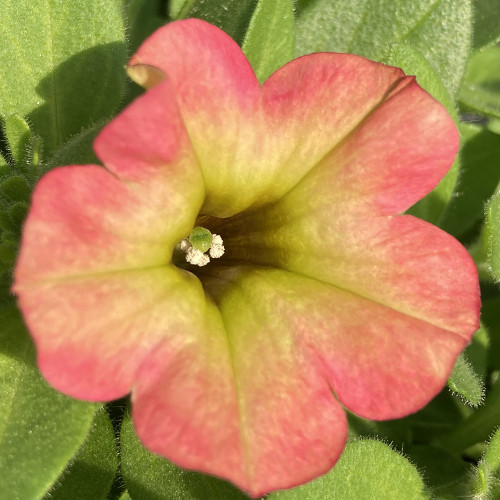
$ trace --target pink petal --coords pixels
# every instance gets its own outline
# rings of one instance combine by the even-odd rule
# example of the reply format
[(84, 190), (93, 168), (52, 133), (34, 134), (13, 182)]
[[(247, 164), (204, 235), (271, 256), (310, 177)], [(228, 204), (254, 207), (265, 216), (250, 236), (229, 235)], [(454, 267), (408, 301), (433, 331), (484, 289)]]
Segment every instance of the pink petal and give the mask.
[[(350, 68), (356, 61), (353, 56), (320, 54), (296, 60), (274, 74), (269, 82), (295, 64), (296, 79), (308, 60), (324, 58), (324, 64), (328, 69), (340, 65), (342, 91), (356, 97), (351, 102), (343, 96), (328, 95), (331, 108), (335, 108), (342, 101), (341, 111), (332, 112), (322, 100), (328, 80), (318, 78), (314, 81), (319, 87), (316, 92), (321, 93), (316, 105), (307, 102), (303, 105), (288, 106), (290, 117), (282, 123), (295, 121), (301, 147), (296, 147), (291, 158), (302, 163), (312, 156), (315, 165), (287, 201), (291, 210), (296, 210), (308, 196), (312, 210), (319, 204), (335, 204), (335, 218), (344, 217), (352, 218), (361, 215), (388, 215), (403, 212), (433, 189), (450, 167), (458, 149), (459, 141), (456, 126), (444, 107), (418, 86), (413, 78), (408, 77), (399, 81), (386, 96), (379, 97), (383, 90), (388, 88), (389, 82), (381, 81), (379, 90), (373, 85), (373, 95), (369, 92), (370, 82), (391, 76), (393, 69), (361, 59), (357, 66), (367, 65), (362, 74), (368, 80), (359, 82), (360, 74)], [(296, 84), (297, 95), (311, 95), (311, 90), (304, 91)], [(341, 134), (336, 131), (340, 129), (332, 116), (339, 116)], [(342, 113), (352, 120), (348, 127), (341, 128), (347, 120)], [(360, 108), (364, 110), (359, 116), (351, 110)], [(288, 114), (283, 104), (282, 116)], [(322, 150), (316, 152), (313, 148), (322, 146)]]
[(194, 152), (170, 82), (166, 81), (139, 97), (101, 131), (94, 143), (96, 153), (110, 171), (122, 179), (141, 183), (149, 182), (148, 190), (156, 188), (162, 191), (162, 195), (170, 197), (179, 191), (189, 193), (195, 189), (198, 193), (203, 182), (198, 162)]
[[(263, 377), (262, 388), (268, 375), (269, 365), (279, 364), (281, 373), (269, 378), (268, 384), (288, 378), (312, 377), (307, 383), (311, 390), (327, 381), (342, 403), (360, 416), (376, 419), (398, 418), (421, 408), (441, 390), (452, 368), (457, 355), (465, 346), (469, 338), (449, 330), (327, 282), (276, 269), (243, 269), (231, 267), (216, 273), (218, 279), (203, 278), (205, 288), (219, 300), (224, 320), (230, 332), (232, 324), (238, 324), (238, 334), (234, 336), (232, 352), (238, 362), (238, 368), (267, 359), (265, 346), (272, 350)], [(251, 384), (259, 383), (261, 373), (256, 365), (248, 370), (248, 394), (252, 393)], [(287, 409), (293, 414), (292, 408), (300, 406), (300, 393), (296, 393), (297, 400)], [(227, 287), (221, 286), (227, 276), (233, 276), (233, 282)], [(311, 440), (320, 439), (320, 432), (312, 431)], [(318, 418), (314, 412), (301, 422)], [(277, 401), (283, 395), (277, 390)], [(301, 393), (308, 393), (308, 389), (302, 388)], [(265, 332), (259, 325), (267, 325)], [(244, 381), (244, 367), (240, 375)]]
[(265, 114), (265, 125), (275, 141), (271, 149), (280, 151), (273, 173), (275, 182), (286, 185), (283, 195), (299, 182), (302, 178), (345, 140), (349, 141), (351, 135), (377, 107), (382, 105), (395, 89), (407, 84), (409, 80), (400, 69), (380, 64), (358, 56), (348, 54), (318, 53), (296, 59), (279, 69), (263, 84), (263, 110)]
[(192, 312), (188, 294), (194, 278), (173, 267), (159, 266), (148, 269), (100, 273), (34, 282), (26, 285), (17, 285), (20, 306), (37, 346), (39, 366), (45, 378), (57, 389), (73, 396), (88, 400), (109, 400), (124, 396), (136, 385), (140, 370), (161, 343), (165, 364), (185, 344), (191, 341), (186, 322)]
[[(134, 422), (139, 435), (148, 448), (170, 458), (183, 467), (194, 468), (227, 478), (256, 497), (275, 489), (286, 488), (302, 483), (330, 469), (343, 449), (347, 432), (345, 414), (332, 394), (321, 368), (308, 350), (302, 350), (299, 332), (294, 331), (287, 315), (303, 305), (301, 290), (296, 288), (293, 276), (282, 272), (266, 272), (243, 267), (227, 269), (232, 282), (218, 298), (219, 310), (209, 303), (205, 313), (205, 321), (198, 324), (198, 342), (189, 345), (178, 358), (167, 364), (162, 361), (161, 348), (158, 355), (164, 368), (160, 378), (144, 381), (143, 375), (134, 393)], [(285, 315), (275, 315), (274, 305), (281, 305), (281, 283), (300, 301), (286, 304)], [(215, 281), (226, 278), (223, 272), (217, 271)], [(213, 290), (208, 276), (204, 290)], [(281, 281), (274, 287), (278, 273)]]
[[(328, 470), (340, 456), (347, 434), (345, 414), (332, 394), (329, 386), (310, 351), (301, 352), (300, 337), (288, 320), (274, 315), (272, 304), (280, 304), (282, 286), (300, 300), (302, 283), (296, 288), (293, 276), (282, 273), (274, 290), (275, 274), (235, 268), (228, 272), (240, 274), (235, 288), (231, 287), (217, 306), (207, 299), (199, 281), (188, 273), (172, 266), (39, 283), (22, 289), (20, 303), (36, 340), (40, 370), (54, 387), (73, 396), (94, 400), (110, 400), (124, 395), (132, 389), (134, 423), (140, 437), (149, 448), (186, 467), (225, 477), (257, 497), (269, 491), (303, 483)], [(286, 304), (286, 312), (294, 313), (294, 302)]]

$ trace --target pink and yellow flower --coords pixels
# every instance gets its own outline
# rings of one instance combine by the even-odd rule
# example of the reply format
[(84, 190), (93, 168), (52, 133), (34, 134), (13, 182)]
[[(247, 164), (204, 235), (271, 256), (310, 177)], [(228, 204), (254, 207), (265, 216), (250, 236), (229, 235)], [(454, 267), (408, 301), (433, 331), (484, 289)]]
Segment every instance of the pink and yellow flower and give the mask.
[[(344, 407), (367, 419), (394, 419), (418, 410), (442, 389), (456, 358), (478, 326), (479, 297), (476, 270), (464, 247), (443, 231), (410, 215), (399, 215), (434, 188), (450, 166), (458, 149), (458, 133), (446, 110), (400, 70), (348, 54), (318, 53), (296, 59), (274, 73), (261, 87), (239, 47), (219, 29), (197, 19), (172, 23), (155, 32), (131, 59), (128, 73), (148, 90), (102, 130), (93, 147), (104, 165), (69, 166), (52, 170), (37, 185), (25, 229), (13, 287), (37, 347), (40, 370), (56, 389), (81, 399), (107, 401), (132, 393), (134, 427), (146, 446), (182, 466), (225, 477), (254, 496), (303, 483), (331, 469), (344, 447), (347, 431)], [(225, 254), (200, 269), (174, 261), (174, 248), (199, 225), (223, 237)]]

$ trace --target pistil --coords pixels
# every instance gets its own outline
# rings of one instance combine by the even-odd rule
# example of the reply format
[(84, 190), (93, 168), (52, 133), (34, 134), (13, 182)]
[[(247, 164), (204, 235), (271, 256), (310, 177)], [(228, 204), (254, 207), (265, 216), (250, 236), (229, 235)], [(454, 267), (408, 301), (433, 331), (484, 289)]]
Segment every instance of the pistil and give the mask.
[[(192, 230), (192, 231), (188, 238), (181, 241), (175, 248), (185, 253), (185, 260), (189, 263), (201, 267), (207, 265), (210, 261), (210, 257), (214, 259), (219, 258), (223, 255), (225, 250), (221, 236), (216, 234), (212, 234), (208, 229), (198, 226)], [(204, 252), (208, 251), (208, 255)]]

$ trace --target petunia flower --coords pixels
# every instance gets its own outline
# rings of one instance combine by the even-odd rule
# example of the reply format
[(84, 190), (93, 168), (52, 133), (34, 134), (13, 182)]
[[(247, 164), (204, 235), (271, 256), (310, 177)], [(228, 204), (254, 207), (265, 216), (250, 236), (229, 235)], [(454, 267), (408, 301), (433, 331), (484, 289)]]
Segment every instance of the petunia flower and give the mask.
[[(15, 274), (14, 290), (37, 347), (40, 371), (55, 388), (79, 399), (107, 401), (132, 393), (133, 419), (138, 435), (147, 447), (185, 467), (224, 477), (254, 496), (303, 483), (331, 469), (344, 448), (347, 431), (345, 408), (367, 419), (394, 419), (419, 410), (442, 389), (457, 356), (478, 326), (479, 297), (476, 270), (464, 247), (443, 231), (410, 215), (400, 215), (435, 187), (451, 164), (459, 147), (456, 127), (444, 108), (399, 69), (347, 54), (319, 53), (297, 58), (274, 73), (261, 87), (238, 45), (220, 30), (198, 19), (170, 23), (147, 39), (130, 61), (129, 75), (148, 90), (103, 129), (93, 146), (103, 164), (56, 168), (41, 179), (34, 193)], [(186, 262), (185, 253), (198, 240), (190, 235), (196, 226), (220, 236), (224, 248), (202, 268)], [(207, 232), (201, 245), (203, 256), (212, 240)]]

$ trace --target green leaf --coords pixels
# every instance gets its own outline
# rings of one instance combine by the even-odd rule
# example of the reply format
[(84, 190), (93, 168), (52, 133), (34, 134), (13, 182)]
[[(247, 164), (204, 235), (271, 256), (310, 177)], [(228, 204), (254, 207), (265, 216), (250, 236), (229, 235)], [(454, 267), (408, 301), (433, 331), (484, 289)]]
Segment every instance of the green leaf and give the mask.
[(500, 382), (497, 380), (487, 394), (484, 404), (470, 414), (466, 419), (459, 423), (447, 433), (439, 437), (438, 443), (448, 449), (454, 452), (460, 452), (478, 443), (486, 441), (493, 431), (496, 430), (500, 421)]
[(448, 381), (449, 388), (454, 392), (460, 395), (471, 405), (475, 407), (479, 406), (482, 402), (484, 397), (485, 388), (479, 376), (474, 371), (471, 365), (464, 354), (462, 353), (457, 359), (452, 372)]
[(348, 443), (338, 462), (329, 473), (302, 486), (289, 490), (273, 493), (267, 499), (272, 500), (339, 499), (400, 500), (428, 499), (429, 495), (424, 492), (424, 484), (415, 467), (405, 458), (389, 446), (381, 442), (373, 440), (357, 440)]
[(41, 377), (35, 365), (34, 348), (17, 310), (13, 305), (0, 310), (0, 406), (0, 463), (1, 495), (7, 499), (39, 499), (49, 490), (60, 475), (67, 463), (75, 454), (87, 435), (96, 410), (96, 405), (68, 398), (49, 387)]
[[(1, 150), (0, 152), (0, 179), (5, 173), (6, 172), (10, 172), (10, 167), (7, 162), (3, 155), (1, 154)], [(0, 138), (1, 140), (1, 136)]]
[(491, 116), (486, 125), (488, 129), (489, 130), (493, 133), (500, 135), (500, 119), (496, 118), (491, 118)]
[(103, 406), (96, 414), (89, 433), (84, 443), (68, 465), (62, 476), (46, 496), (52, 500), (106, 500), (118, 466), (117, 450), (114, 432), (110, 419)]
[(93, 143), (104, 123), (99, 123), (75, 136), (55, 151), (54, 155), (49, 159), (44, 167), (47, 170), (59, 166), (81, 164), (98, 164), (100, 163), (93, 149)]
[(482, 319), (488, 331), (490, 339), (490, 347), (488, 350), (488, 367), (492, 370), (500, 370), (500, 296), (497, 295), (491, 298), (483, 300), (481, 314), (482, 312)]
[(252, 17), (242, 45), (243, 50), (251, 64), (257, 76), (258, 80), (262, 83), (277, 69), (293, 59), (295, 50), (295, 28), (293, 0), (259, 0)]
[(125, 13), (128, 28), (128, 45), (129, 53), (134, 53), (143, 41), (158, 28), (167, 22), (164, 12), (164, 0), (131, 0), (126, 4)]
[(120, 435), (121, 459), (122, 475), (128, 491), (133, 499), (148, 500), (242, 500), (250, 498), (230, 484), (217, 478), (190, 471), (183, 470), (165, 459), (148, 451), (140, 442), (136, 436), (130, 416), (126, 416), (123, 421)]
[(443, 499), (457, 499), (464, 495), (466, 491), (466, 480), (469, 469), (468, 464), (455, 455), (441, 448), (431, 445), (417, 445), (410, 448), (408, 452), (412, 462), (416, 465), (423, 476), (432, 494), (432, 498)]
[(0, 230), (5, 231), (11, 231), (15, 230), (15, 228), (12, 220), (8, 213), (7, 209), (3, 210), (0, 210)]
[(462, 138), (461, 161), (461, 169), (456, 190), (456, 194), (452, 197), (439, 222), (440, 227), (454, 236), (461, 236), (484, 216), (484, 207), (487, 201), (495, 193), (495, 187), (500, 183), (500, 170), (498, 160), (500, 156), (500, 136), (478, 125), (463, 123), (460, 128)]
[(485, 383), (488, 372), (488, 356), (490, 345), (490, 334), (483, 321), (481, 321), (480, 328), (474, 335), (471, 342), (464, 351), (465, 356), (472, 366), (473, 370), (480, 378), (483, 383)]
[(474, 2), (473, 35), (473, 49), (477, 50), (485, 46), (490, 45), (500, 40), (500, 2), (497, 0), (481, 0)]
[(500, 280), (500, 193), (499, 193), (493, 197), (489, 203), (486, 210), (486, 223), (484, 233), (488, 243), (488, 255), (491, 271), (497, 280)]
[(0, 61), (0, 115), (5, 117), (15, 113), (25, 117), (32, 127), (32, 131), (42, 137), (48, 154), (70, 137), (94, 122), (110, 116), (117, 107), (124, 89), (125, 35), (120, 2), (103, 2), (99, 0), (87, 0), (84, 5), (78, 2), (62, 2), (58, 0), (4, 0), (0, 12)]
[(24, 202), (16, 202), (9, 208), (8, 215), (12, 222), (12, 225), (15, 230), (20, 231), (21, 228), (28, 211), (29, 207), (28, 203)]
[(11, 176), (0, 183), (0, 193), (15, 202), (20, 201), (29, 201), (31, 193), (31, 189), (28, 184), (26, 180), (23, 176)]
[(500, 430), (497, 430), (490, 441), (486, 450), (476, 470), (471, 482), (471, 492), (475, 499), (489, 499), (500, 498)]
[[(383, 62), (402, 68), (407, 75), (416, 75), (418, 84), (444, 105), (457, 124), (458, 118), (454, 102), (436, 72), (422, 54), (412, 46), (408, 44), (392, 44)], [(459, 160), (457, 156), (450, 169), (434, 190), (410, 209), (409, 213), (433, 223), (437, 223), (452, 195), (457, 181), (459, 166)]]
[(347, 436), (351, 439), (366, 437), (372, 437), (392, 444), (398, 447), (404, 446), (404, 443), (411, 442), (412, 436), (411, 422), (405, 418), (387, 421), (375, 421), (362, 418), (348, 411), (347, 411), (349, 435)]
[(474, 54), (469, 61), (464, 79), (458, 95), (459, 100), (466, 107), (497, 118), (500, 117), (500, 47), (496, 46), (492, 46)]
[(29, 127), (25, 120), (20, 115), (11, 115), (5, 118), (4, 128), (4, 132), (7, 139), (10, 155), (17, 165), (24, 163), (27, 155), (31, 136), (31, 132)]
[(179, 19), (191, 17), (199, 18), (217, 26), (223, 30), (228, 34), (240, 45), (241, 45), (258, 0), (226, 0), (222, 2), (219, 0), (186, 0), (177, 17)]
[[(7, 117), (4, 122), (3, 130), (7, 141), (8, 148), (8, 153), (11, 163), (18, 172), (24, 175), (32, 186), (38, 179), (40, 174), (39, 167), (42, 146), (42, 142), (39, 136), (33, 134), (27, 122), (21, 116), (13, 114)], [(9, 175), (13, 173), (12, 167)]]
[(344, 52), (358, 54), (378, 61), (382, 59), (390, 44), (395, 43), (408, 42), (423, 54), (435, 70), (451, 95), (455, 95), (461, 81), (469, 53), (471, 41), (471, 22), (472, 12), (470, 0), (399, 0), (396, 8), (393, 0), (318, 0), (308, 3), (303, 7), (297, 21), (296, 42), (296, 54), (301, 55), (312, 52), (323, 51)]
[(8, 241), (3, 241), (0, 247), (0, 262), (10, 265), (14, 263), (17, 253), (18, 248), (16, 244)]
[[(0, 309), (13, 305), (14, 299), (10, 292), (12, 278), (10, 272), (11, 266), (7, 264), (0, 261)], [(0, 412), (2, 407), (2, 403), (0, 401)], [(0, 394), (2, 390), (0, 387)], [(0, 365), (2, 363), (0, 360)], [(1, 359), (1, 353), (0, 356)]]
[(188, 1), (189, 0), (171, 0), (168, 4), (168, 10), (170, 19), (174, 20), (178, 17), (181, 11), (184, 6)]

